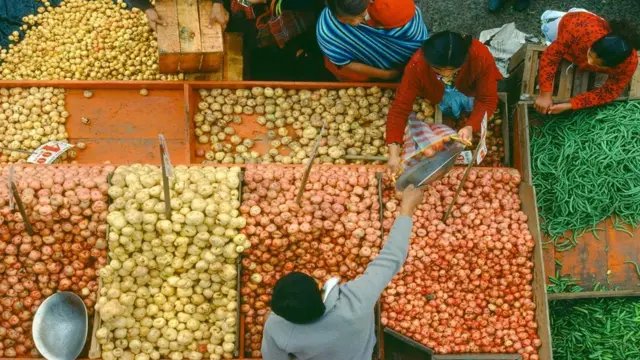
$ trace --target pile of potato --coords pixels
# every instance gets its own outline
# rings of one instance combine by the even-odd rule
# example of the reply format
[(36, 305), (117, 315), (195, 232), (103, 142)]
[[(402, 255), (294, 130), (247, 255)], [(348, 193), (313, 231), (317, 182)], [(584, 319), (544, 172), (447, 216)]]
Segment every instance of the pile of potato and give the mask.
[[(67, 141), (68, 135), (65, 128), (65, 124), (69, 114), (65, 108), (65, 89), (47, 87), (43, 88), (31, 87), (33, 88), (0, 88), (0, 147), (13, 150), (33, 151), (43, 144), (49, 141)], [(0, 156), (0, 164), (13, 163), (25, 160), (29, 155), (28, 153), (6, 150), (2, 150)]]
[[(324, 137), (319, 147), (316, 163), (346, 164), (345, 155), (386, 155), (387, 149), (385, 142), (385, 124), (395, 91), (378, 87), (337, 89), (301, 90), (264, 87), (254, 87), (250, 89), (224, 89), (200, 90), (201, 100), (198, 104), (199, 111), (194, 117), (196, 138), (200, 144), (212, 144), (209, 151), (200, 150), (197, 155), (204, 156), (208, 163), (273, 163), (296, 164), (304, 163), (310, 157), (317, 138), (326, 120)], [(267, 129), (266, 139), (258, 139), (270, 142), (270, 148), (266, 154), (261, 154), (253, 148), (257, 140), (250, 138), (243, 138), (237, 134), (234, 125), (240, 124), (249, 116), (257, 116), (256, 121)], [(433, 122), (434, 107), (420, 98), (413, 107), (419, 118), (428, 122)]]
[(191, 360), (233, 358), (236, 349), (238, 315), (237, 268), (240, 254), (251, 245), (246, 235), (240, 233), (247, 221), (240, 214), (240, 168), (176, 166), (174, 176), (170, 178), (170, 218), (166, 214), (161, 172), (157, 166), (135, 164), (117, 168), (112, 178), (108, 193), (112, 200), (106, 219), (109, 225), (108, 244), (110, 262), (98, 272), (103, 284), (96, 307), (103, 323), (96, 333), (96, 338), (102, 346), (102, 360), (127, 359), (148, 360), (152, 359)]
[(0, 80), (23, 80), (27, 79), (50, 80), (173, 80), (182, 79), (183, 75), (162, 75), (158, 73), (158, 53), (156, 35), (150, 28), (145, 14), (137, 9), (129, 10), (123, 1), (101, 0), (65, 0), (57, 8), (45, 0), (35, 15), (24, 16), (21, 29), (24, 33), (24, 37), (16, 30), (8, 38), (19, 43), (10, 45), (8, 49), (0, 49)]

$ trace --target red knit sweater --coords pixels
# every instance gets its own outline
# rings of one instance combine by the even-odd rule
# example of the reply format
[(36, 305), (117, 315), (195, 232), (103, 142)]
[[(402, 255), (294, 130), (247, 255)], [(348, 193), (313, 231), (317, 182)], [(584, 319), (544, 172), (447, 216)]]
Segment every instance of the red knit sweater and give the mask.
[[(415, 100), (419, 96), (426, 98), (433, 104), (437, 104), (442, 100), (445, 88), (443, 83), (437, 78), (435, 73), (424, 58), (422, 50), (418, 50), (412, 57), (405, 69), (402, 81), (396, 92), (396, 96), (387, 118), (386, 133), (386, 143), (402, 143), (405, 128)], [(470, 48), (468, 57), (454, 82), (456, 89), (466, 95), (475, 97), (474, 108), (467, 122), (476, 132), (480, 130), (482, 120), (486, 111), (489, 117), (495, 111), (498, 102), (497, 93), (497, 82), (503, 78), (495, 64), (495, 60), (485, 45), (474, 39)]]
[(571, 12), (562, 17), (558, 30), (558, 38), (542, 54), (539, 67), (539, 86), (541, 92), (549, 92), (553, 90), (554, 78), (559, 64), (563, 58), (573, 63), (581, 69), (586, 71), (606, 73), (608, 77), (602, 87), (593, 90), (576, 96), (570, 100), (573, 110), (600, 105), (613, 101), (621, 94), (632, 78), (638, 64), (637, 52), (633, 50), (631, 55), (621, 64), (614, 68), (602, 68), (588, 65), (588, 52), (594, 42), (608, 34), (610, 30), (607, 22), (596, 15), (586, 12)]

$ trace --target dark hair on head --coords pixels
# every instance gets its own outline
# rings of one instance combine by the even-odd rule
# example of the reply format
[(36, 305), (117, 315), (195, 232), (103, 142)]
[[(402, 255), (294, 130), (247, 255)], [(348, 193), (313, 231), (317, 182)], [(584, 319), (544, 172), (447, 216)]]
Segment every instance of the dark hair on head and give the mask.
[(322, 298), (322, 294), (315, 280), (309, 275), (299, 272), (293, 272), (284, 276), (275, 284), (270, 305), (273, 312), (292, 323), (299, 324), (308, 324), (313, 322), (322, 317), (325, 311), (325, 307)]
[(471, 35), (463, 35), (455, 32), (447, 31), (443, 31), (433, 35), (423, 42), (422, 49), (425, 59), (431, 66), (443, 68), (448, 67), (459, 68), (463, 65), (467, 58), (472, 39)]
[(367, 10), (368, 4), (368, 0), (327, 0), (327, 5), (330, 10), (334, 16), (357, 16), (363, 14)]
[(607, 67), (614, 67), (624, 62), (631, 54), (633, 49), (640, 49), (640, 35), (637, 28), (633, 23), (623, 20), (614, 20), (609, 23), (611, 32), (598, 40), (592, 45), (591, 50), (603, 61), (603, 65)]

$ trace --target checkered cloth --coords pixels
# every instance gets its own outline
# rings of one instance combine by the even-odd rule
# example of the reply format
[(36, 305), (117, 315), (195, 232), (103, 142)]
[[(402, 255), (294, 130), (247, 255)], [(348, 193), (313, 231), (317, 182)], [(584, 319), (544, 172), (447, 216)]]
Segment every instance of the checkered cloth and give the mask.
[(255, 23), (258, 30), (257, 43), (258, 47), (265, 47), (275, 45), (283, 48), (288, 41), (302, 34), (315, 25), (316, 17), (312, 12), (289, 11), (280, 9), (281, 0), (272, 0), (269, 11), (259, 16)]
[(404, 171), (422, 160), (424, 151), (430, 148), (434, 148), (437, 151), (443, 147), (443, 138), (457, 135), (454, 129), (442, 124), (427, 124), (417, 119), (413, 112), (409, 118), (404, 137), (404, 142), (402, 156), (402, 163)]

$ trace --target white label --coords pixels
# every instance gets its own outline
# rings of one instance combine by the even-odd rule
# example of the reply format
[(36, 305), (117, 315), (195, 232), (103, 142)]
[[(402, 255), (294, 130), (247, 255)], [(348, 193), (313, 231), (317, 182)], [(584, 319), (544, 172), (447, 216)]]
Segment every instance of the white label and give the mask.
[(28, 163), (41, 164), (50, 164), (54, 162), (58, 157), (71, 148), (75, 146), (61, 141), (51, 141), (42, 145), (31, 154), (27, 160)]
[(472, 152), (468, 150), (464, 150), (466, 151), (462, 151), (458, 156), (456, 160), (456, 165), (467, 165), (471, 162), (472, 158)]
[(159, 138), (162, 150), (161, 151), (161, 161), (163, 162), (165, 169), (166, 174), (164, 174), (168, 177), (172, 177), (174, 176), (173, 169), (170, 159), (168, 148), (163, 134), (159, 134)]
[(477, 159), (476, 159), (478, 166), (487, 154), (486, 138), (487, 132), (487, 116), (486, 111), (482, 121), (481, 128), (481, 137), (478, 146), (478, 148)]

